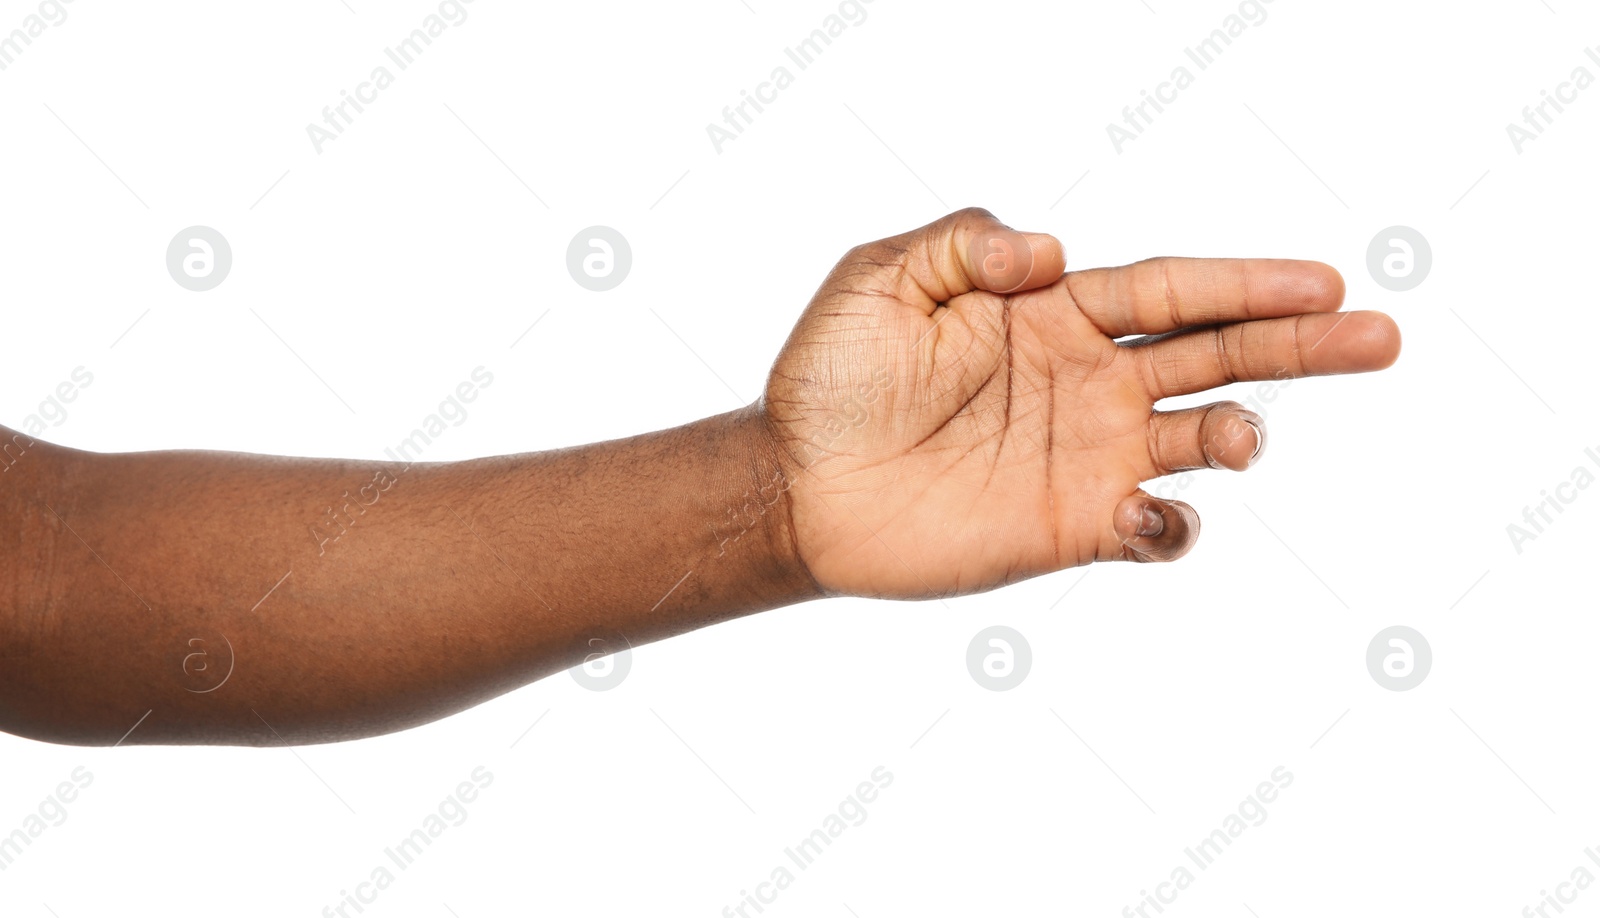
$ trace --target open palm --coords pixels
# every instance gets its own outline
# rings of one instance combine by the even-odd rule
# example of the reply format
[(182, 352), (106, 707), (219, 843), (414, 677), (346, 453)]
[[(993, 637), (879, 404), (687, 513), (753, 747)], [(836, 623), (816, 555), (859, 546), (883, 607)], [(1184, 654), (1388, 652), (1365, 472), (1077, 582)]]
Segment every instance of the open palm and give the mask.
[(1340, 312), (1342, 278), (1329, 266), (1301, 261), (1156, 259), (1124, 267), (1065, 273), (1061, 246), (1048, 235), (1015, 233), (982, 210), (963, 210), (912, 233), (855, 248), (839, 263), (817, 293), (775, 363), (763, 403), (786, 465), (787, 501), (799, 554), (820, 586), (831, 592), (911, 598), (974, 591), (1096, 560), (1171, 560), (1188, 551), (1198, 534), (1198, 517), (1189, 505), (1153, 498), (1139, 484), (1186, 468), (1247, 468), (1260, 454), (1265, 435), (1260, 418), (1231, 401), (1171, 412), (1154, 410), (1156, 401), (1236, 382), (1376, 370), (1391, 365), (1399, 351), (1399, 332), (1387, 315)]

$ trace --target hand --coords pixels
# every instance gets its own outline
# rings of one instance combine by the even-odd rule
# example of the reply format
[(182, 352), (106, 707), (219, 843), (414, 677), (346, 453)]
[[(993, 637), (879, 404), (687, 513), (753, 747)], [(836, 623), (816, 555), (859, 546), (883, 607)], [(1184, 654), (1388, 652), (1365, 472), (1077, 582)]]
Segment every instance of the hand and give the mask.
[(1014, 233), (983, 210), (968, 209), (910, 233), (858, 247), (842, 258), (811, 302), (777, 360), (765, 390), (764, 410), (783, 459), (795, 548), (820, 588), (831, 593), (916, 598), (977, 591), (1095, 560), (1167, 561), (1184, 555), (1198, 538), (1199, 518), (1190, 505), (1149, 496), (1140, 483), (1182, 470), (1210, 467), (1243, 470), (1259, 458), (1266, 439), (1261, 419), (1232, 401), (1171, 412), (1154, 410), (1157, 401), (1235, 382), (1370, 371), (1391, 366), (1401, 346), (1396, 324), (1381, 312), (1338, 313), (1345, 287), (1335, 269), (1312, 261), (1163, 259), (1065, 274), (1062, 246), (1050, 235)]

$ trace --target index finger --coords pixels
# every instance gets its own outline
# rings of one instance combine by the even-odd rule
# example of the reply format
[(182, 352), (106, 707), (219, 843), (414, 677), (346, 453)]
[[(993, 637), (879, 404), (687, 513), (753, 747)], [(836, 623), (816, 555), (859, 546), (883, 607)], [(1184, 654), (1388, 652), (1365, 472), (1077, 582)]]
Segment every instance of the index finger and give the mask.
[(1344, 298), (1345, 284), (1337, 270), (1320, 262), (1280, 259), (1206, 259), (1162, 257), (1123, 266), (1071, 272), (1065, 276), (1066, 287), (1081, 311), (1105, 334), (1112, 338), (1138, 334), (1161, 334), (1195, 326), (1339, 310)]

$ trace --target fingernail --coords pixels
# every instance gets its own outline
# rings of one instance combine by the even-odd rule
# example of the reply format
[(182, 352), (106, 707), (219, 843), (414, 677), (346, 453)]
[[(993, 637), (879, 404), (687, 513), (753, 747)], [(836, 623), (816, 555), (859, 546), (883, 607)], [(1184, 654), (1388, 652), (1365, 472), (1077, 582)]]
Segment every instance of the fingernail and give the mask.
[(1252, 419), (1244, 419), (1256, 436), (1256, 445), (1247, 463), (1247, 467), (1253, 466), (1263, 453), (1266, 441), (1266, 433), (1264, 427)]
[(1140, 520), (1136, 534), (1142, 537), (1151, 537), (1159, 535), (1164, 529), (1164, 520), (1161, 514), (1152, 507), (1146, 505), (1141, 512)]

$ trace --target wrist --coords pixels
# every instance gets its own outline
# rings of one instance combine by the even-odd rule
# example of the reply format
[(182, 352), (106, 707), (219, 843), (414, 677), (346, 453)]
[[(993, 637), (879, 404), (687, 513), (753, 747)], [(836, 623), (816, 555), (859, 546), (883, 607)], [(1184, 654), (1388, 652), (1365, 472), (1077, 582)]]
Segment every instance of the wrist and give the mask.
[(717, 490), (728, 498), (726, 507), (710, 526), (711, 551), (706, 565), (729, 564), (741, 568), (765, 608), (821, 598), (829, 594), (814, 580), (802, 556), (794, 522), (791, 489), (796, 483), (796, 475), (782, 450), (770, 418), (759, 404), (701, 421), (709, 437), (723, 441), (726, 447), (717, 451), (727, 463), (719, 478), (723, 483)]

